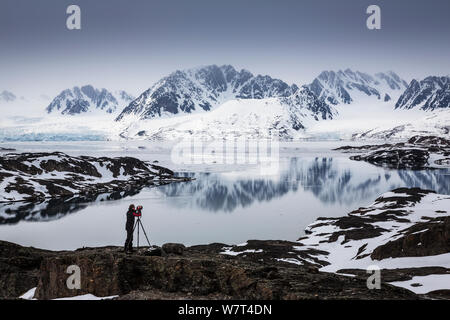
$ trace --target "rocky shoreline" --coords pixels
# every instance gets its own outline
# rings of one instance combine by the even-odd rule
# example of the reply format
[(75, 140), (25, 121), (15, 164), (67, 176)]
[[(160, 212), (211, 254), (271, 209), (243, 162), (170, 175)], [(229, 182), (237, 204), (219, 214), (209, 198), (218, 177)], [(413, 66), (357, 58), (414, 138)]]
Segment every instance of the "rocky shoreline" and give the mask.
[(406, 142), (391, 144), (352, 146), (346, 146), (340, 147), (334, 150), (349, 153), (361, 153), (350, 157), (350, 159), (358, 161), (365, 161), (374, 165), (396, 169), (410, 169), (415, 170), (439, 168), (446, 168), (450, 167), (450, 140), (441, 137), (431, 136), (414, 136)]
[[(166, 244), (161, 247), (143, 248), (132, 254), (124, 254), (121, 247), (84, 248), (73, 251), (50, 251), (24, 247), (6, 242), (0, 242), (0, 298), (16, 299), (34, 287), (31, 296), (37, 299), (51, 299), (89, 294), (99, 297), (113, 297), (117, 299), (430, 299), (450, 299), (450, 289), (446, 285), (450, 276), (450, 196), (440, 195), (428, 190), (401, 188), (382, 195), (371, 206), (358, 209), (341, 218), (320, 218), (308, 227), (306, 235), (297, 241), (265, 240), (251, 240), (239, 245), (229, 245), (217, 243), (187, 247), (181, 244)], [(81, 290), (71, 290), (66, 287), (67, 269), (71, 265), (78, 265), (81, 271)], [(377, 265), (381, 273), (381, 289), (369, 289), (367, 285), (367, 267)], [(441, 280), (430, 286), (428, 279)]]
[(50, 199), (65, 199), (75, 197), (84, 197), (91, 198), (96, 195), (108, 193), (127, 192), (147, 186), (158, 185), (174, 182), (189, 181), (189, 177), (177, 177), (174, 172), (166, 168), (131, 157), (119, 157), (115, 158), (101, 157), (100, 158), (85, 156), (74, 157), (61, 152), (54, 152), (50, 153), (8, 153), (0, 156), (0, 203), (17, 202), (40, 202)]

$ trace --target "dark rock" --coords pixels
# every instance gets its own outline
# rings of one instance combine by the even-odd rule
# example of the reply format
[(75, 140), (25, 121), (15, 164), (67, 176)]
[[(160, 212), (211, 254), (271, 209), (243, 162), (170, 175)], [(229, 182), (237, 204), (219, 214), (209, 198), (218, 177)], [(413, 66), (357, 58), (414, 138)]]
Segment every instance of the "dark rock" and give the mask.
[[(109, 158), (103, 157), (98, 158), (85, 156), (75, 157), (59, 152), (52, 153), (35, 153), (7, 154), (0, 157), (0, 182), (8, 178), (10, 180), (4, 184), (4, 191), (1, 195), (0, 202), (21, 201), (42, 201), (48, 198), (55, 198), (96, 195), (121, 191), (124, 192), (146, 186), (157, 185), (180, 181), (189, 181), (188, 177), (177, 178), (174, 172), (166, 168), (152, 164), (130, 157)], [(9, 192), (16, 195), (8, 196)], [(47, 190), (44, 194), (43, 190)]]
[[(220, 246), (216, 244), (186, 248), (183, 256), (171, 255), (163, 257), (142, 255), (138, 253), (127, 255), (121, 252), (121, 247), (85, 248), (73, 251), (49, 252), (0, 242), (2, 257), (15, 256), (16, 251), (25, 252), (38, 258), (41, 263), (26, 264), (23, 269), (28, 268), (35, 274), (18, 285), (13, 282), (6, 283), (2, 293), (3, 297), (14, 298), (37, 285), (35, 297), (39, 299), (48, 299), (73, 296), (90, 293), (99, 296), (120, 295), (119, 299), (416, 299), (419, 297), (407, 290), (384, 284), (381, 290), (368, 290), (365, 280), (320, 272), (317, 267), (297, 265), (271, 259), (261, 261), (239, 255), (231, 257), (217, 252)], [(69, 275), (66, 271), (69, 265), (78, 265), (81, 270), (81, 290), (69, 290), (65, 284)], [(267, 243), (268, 247), (275, 246), (280, 250), (285, 243), (288, 251), (293, 248), (290, 244), (281, 241)], [(17, 279), (21, 272), (9, 271), (8, 277)], [(264, 241), (258, 243), (263, 245)]]
[[(352, 146), (343, 146), (334, 150), (346, 152), (362, 152), (363, 154), (354, 155), (349, 158), (358, 161), (364, 161), (379, 166), (398, 169), (406, 169), (419, 170), (432, 167), (436, 165), (450, 165), (450, 158), (448, 155), (450, 152), (450, 140), (444, 138), (433, 136), (414, 136), (405, 143), (374, 145), (365, 145), (356, 147)], [(438, 156), (433, 163), (428, 162), (431, 154)]]
[(186, 247), (182, 244), (176, 243), (167, 243), (162, 246), (162, 250), (167, 254), (183, 255), (185, 248)]
[(396, 240), (390, 241), (385, 244), (378, 247), (372, 252), (371, 257), (376, 260), (379, 260), (391, 257), (431, 256), (450, 252), (450, 217), (442, 218), (443, 217), (429, 220), (428, 222), (418, 223), (409, 228), (404, 231), (404, 236)]
[(450, 300), (450, 290), (434, 290), (436, 291), (432, 291), (426, 294), (426, 296), (431, 298), (433, 299), (437, 299)]
[(433, 110), (441, 108), (448, 108), (450, 104), (450, 76), (444, 76), (440, 77), (434, 76), (430, 76), (420, 81), (413, 79), (405, 91), (399, 98), (395, 106), (396, 109), (412, 109), (420, 106), (420, 109), (425, 110)]
[(31, 288), (37, 286), (39, 277), (39, 268), (43, 259), (52, 254), (51, 252), (32, 248), (28, 248), (4, 241), (0, 241), (0, 299), (9, 298), (16, 298), (23, 294)]

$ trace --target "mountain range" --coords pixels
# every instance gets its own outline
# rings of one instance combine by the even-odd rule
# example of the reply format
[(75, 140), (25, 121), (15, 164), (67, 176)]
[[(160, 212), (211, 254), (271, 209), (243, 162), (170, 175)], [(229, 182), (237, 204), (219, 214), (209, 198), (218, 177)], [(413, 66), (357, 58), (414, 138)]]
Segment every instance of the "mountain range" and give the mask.
[(46, 109), (47, 113), (53, 113), (55, 112), (63, 114), (72, 115), (96, 111), (102, 111), (110, 114), (115, 112), (120, 108), (132, 101), (134, 98), (124, 91), (118, 91), (113, 94), (104, 88), (100, 89), (95, 88), (91, 85), (86, 85), (81, 87), (76, 86), (71, 89), (67, 89), (63, 91), (56, 97), (53, 100)]
[(316, 112), (317, 116), (322, 119), (332, 118), (334, 112), (326, 104), (321, 101), (306, 87), (299, 88), (296, 84), (290, 85), (279, 79), (275, 79), (267, 75), (255, 75), (244, 69), (238, 71), (230, 65), (216, 66), (216, 65), (182, 71), (177, 71), (162, 79), (143, 93), (123, 110), (115, 120), (119, 121), (129, 118), (142, 120), (160, 117), (169, 117), (173, 115), (194, 113), (210, 111), (228, 101), (239, 99), (255, 99), (278, 98), (285, 103), (302, 108), (307, 108)]
[[(46, 108), (46, 113), (75, 116), (81, 114), (111, 115), (116, 121), (107, 135), (112, 138), (119, 136), (128, 139), (174, 139), (196, 135), (219, 137), (230, 134), (239, 135), (244, 132), (254, 137), (264, 137), (275, 134), (286, 139), (307, 138), (311, 128), (321, 126), (328, 130), (335, 130), (337, 134), (346, 126), (354, 137), (394, 137), (401, 132), (405, 135), (418, 125), (414, 121), (406, 123), (405, 114), (415, 114), (411, 110), (429, 113), (419, 129), (425, 132), (431, 128), (438, 133), (450, 132), (444, 122), (437, 123), (430, 112), (449, 110), (450, 102), (450, 76), (430, 76), (422, 80), (413, 79), (409, 84), (393, 71), (370, 74), (354, 70), (323, 71), (311, 83), (303, 85), (291, 84), (267, 75), (255, 75), (245, 69), (239, 70), (230, 65), (210, 65), (180, 71), (176, 71), (163, 78), (135, 98), (123, 90), (113, 91), (88, 85), (63, 90)], [(0, 103), (17, 100), (14, 94), (6, 90), (0, 93)], [(391, 120), (390, 125), (379, 126), (368, 122), (383, 116)], [(348, 115), (356, 114), (360, 117), (355, 120)], [(396, 110), (402, 110), (408, 113), (396, 114)], [(343, 121), (342, 125), (336, 125), (337, 121)], [(359, 123), (359, 129), (352, 128)]]
[[(211, 65), (182, 71), (178, 70), (156, 82), (153, 86), (146, 90), (136, 98), (122, 90), (113, 93), (105, 89), (98, 89), (90, 85), (63, 90), (46, 108), (48, 113), (56, 112), (71, 115), (87, 112), (93, 109), (102, 110), (108, 113), (118, 113), (115, 121), (130, 120), (141, 120), (170, 117), (175, 115), (190, 114), (210, 111), (228, 101), (239, 99), (258, 99), (276, 98), (283, 103), (308, 109), (314, 112), (317, 119), (332, 119), (337, 112), (333, 107), (342, 104), (350, 104), (356, 101), (362, 96), (372, 97), (380, 102), (395, 103), (395, 108), (402, 109), (419, 108), (423, 110), (432, 110), (449, 107), (450, 97), (450, 77), (446, 76), (439, 77), (431, 76), (420, 81), (413, 79), (409, 84), (393, 71), (377, 73), (373, 75), (348, 69), (335, 71), (324, 71), (309, 84), (301, 86), (286, 83), (282, 80), (273, 78), (267, 75), (255, 75), (244, 69), (239, 71), (230, 65)], [(7, 91), (3, 91), (0, 96), (4, 101), (15, 100), (15, 95)]]
[(334, 71), (324, 71), (308, 86), (316, 96), (330, 104), (335, 105), (340, 103), (349, 104), (355, 100), (354, 95), (358, 93), (369, 96), (374, 96), (379, 100), (386, 102), (390, 101), (394, 92), (403, 92), (408, 86), (405, 80), (401, 79), (398, 75), (391, 71), (386, 73), (377, 73), (373, 76), (362, 72), (347, 69), (344, 71), (340, 70), (336, 72)]

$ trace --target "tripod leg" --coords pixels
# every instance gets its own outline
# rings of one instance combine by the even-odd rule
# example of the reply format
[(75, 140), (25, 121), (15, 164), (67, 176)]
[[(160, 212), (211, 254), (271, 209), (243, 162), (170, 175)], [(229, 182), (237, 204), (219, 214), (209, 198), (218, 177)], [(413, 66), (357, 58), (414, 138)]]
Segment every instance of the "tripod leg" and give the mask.
[(141, 221), (140, 220), (141, 227), (143, 231), (147, 241), (148, 245), (151, 246), (151, 245), (148, 238), (145, 230), (143, 225)]
[(139, 226), (140, 221), (138, 218), (137, 225), (138, 229), (137, 230), (137, 249), (139, 249), (139, 231), (140, 227)]

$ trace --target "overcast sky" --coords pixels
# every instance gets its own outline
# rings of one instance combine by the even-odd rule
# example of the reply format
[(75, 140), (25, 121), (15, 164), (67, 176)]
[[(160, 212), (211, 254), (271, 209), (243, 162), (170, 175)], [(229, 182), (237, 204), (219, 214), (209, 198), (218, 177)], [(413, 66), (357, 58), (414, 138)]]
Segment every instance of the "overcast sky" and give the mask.
[[(291, 83), (307, 84), (322, 71), (350, 68), (371, 73), (382, 71), (393, 70), (408, 81), (430, 75), (446, 75), (450, 73), (450, 0), (417, 1), (407, 0), (384, 1), (370, 0), (225, 0), (41, 0), (0, 0), (0, 91), (7, 89), (19, 95), (47, 94), (52, 97), (65, 88), (76, 85), (91, 84), (113, 90), (124, 89), (136, 95), (149, 87), (160, 78), (176, 70), (211, 64), (231, 64), (237, 68), (244, 68), (256, 74), (268, 74)], [(368, 30), (366, 26), (366, 8), (371, 4), (378, 4), (381, 8), (382, 30)], [(81, 30), (67, 30), (66, 25), (66, 9), (71, 3), (81, 6)]]

